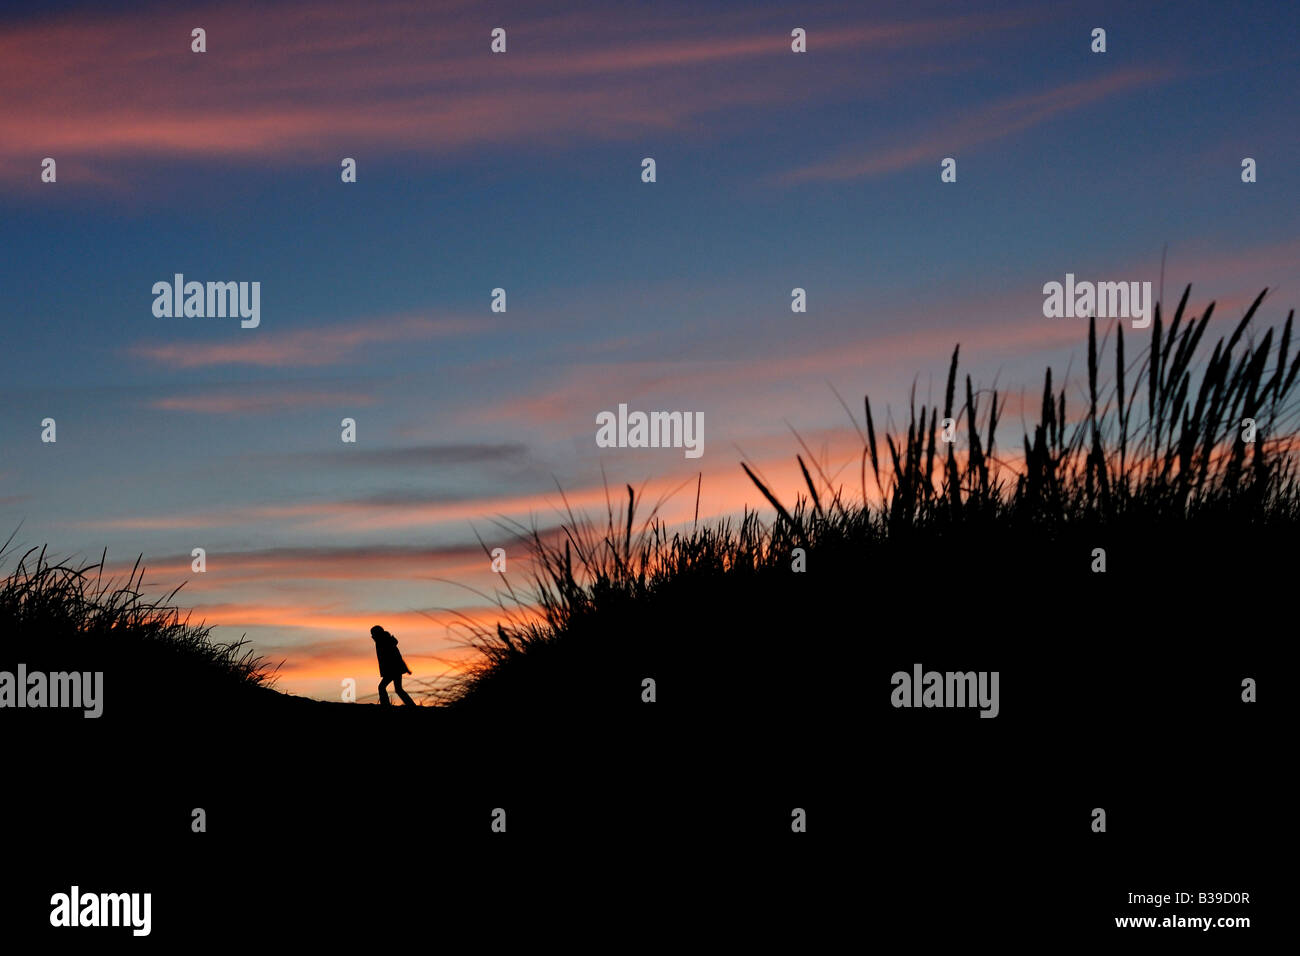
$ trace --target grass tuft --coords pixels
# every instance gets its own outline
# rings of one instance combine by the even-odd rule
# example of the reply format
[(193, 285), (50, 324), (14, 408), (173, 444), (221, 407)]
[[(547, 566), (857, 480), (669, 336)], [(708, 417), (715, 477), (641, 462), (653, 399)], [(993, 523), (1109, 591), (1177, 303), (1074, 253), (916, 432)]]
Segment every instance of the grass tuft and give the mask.
[[(1295, 457), (1297, 356), (1288, 367), (1293, 311), (1280, 337), (1246, 335), (1268, 290), (1258, 296), (1228, 338), (1219, 338), (1207, 360), (1201, 346), (1214, 306), (1197, 320), (1187, 313), (1190, 288), (1182, 295), (1167, 331), (1157, 305), (1149, 349), (1128, 362), (1122, 329), (1115, 330), (1113, 382), (1102, 381), (1107, 341), (1099, 341), (1095, 317), (1088, 325), (1086, 401), (1073, 421), (1067, 414), (1066, 387), (1046, 371), (1039, 420), (1025, 429), (1018, 461), (999, 457), (995, 440), (1002, 413), (997, 390), (986, 399), (966, 375), (964, 406), (955, 410), (959, 347), (952, 353), (942, 414), (965, 428), (942, 452), (935, 476), (937, 409), (912, 406), (905, 435), (884, 434), (890, 467), (882, 470), (870, 397), (863, 396), (866, 428), (861, 459), (861, 501), (846, 503), (844, 488), (832, 487), (819, 463), (795, 456), (810, 497), (784, 504), (745, 462), (740, 465), (778, 517), (769, 525), (756, 513), (672, 533), (651, 510), (633, 534), (636, 499), (597, 523), (569, 514), (558, 538), (516, 527), (534, 554), (533, 584), (527, 620), (500, 604), (508, 619), (493, 630), (470, 626), (469, 642), (482, 652), (482, 661), (444, 694), (444, 702), (459, 707), (499, 705), (509, 711), (599, 700), (602, 690), (625, 700), (630, 682), (681, 666), (698, 675), (702, 698), (728, 683), (768, 680), (755, 669), (788, 652), (790, 635), (820, 634), (819, 647), (859, 628), (868, 610), (853, 599), (873, 587), (888, 595), (894, 581), (916, 592), (935, 566), (981, 603), (1007, 580), (1054, 595), (1071, 576), (1082, 584), (1092, 546), (1107, 543), (1120, 567), (1174, 575), (1180, 559), (1229, 568), (1241, 547), (1263, 549), (1294, 534), (1300, 519)], [(819, 687), (791, 676), (787, 699), (816, 702)], [(791, 574), (791, 554), (802, 547), (818, 574)], [(1125, 386), (1145, 380), (1146, 414), (1133, 407), (1140, 390)], [(868, 496), (866, 469), (869, 460), (878, 495)], [(1254, 442), (1245, 441), (1247, 418), (1255, 422)]]

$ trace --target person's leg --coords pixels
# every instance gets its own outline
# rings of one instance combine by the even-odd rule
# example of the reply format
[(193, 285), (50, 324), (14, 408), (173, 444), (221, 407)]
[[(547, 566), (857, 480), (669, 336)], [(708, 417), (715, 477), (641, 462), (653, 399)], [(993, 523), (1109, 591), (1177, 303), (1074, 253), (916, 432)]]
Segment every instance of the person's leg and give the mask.
[(388, 695), (386, 691), (386, 687), (390, 682), (391, 678), (384, 677), (381, 681), (378, 688), (379, 696), (381, 705), (387, 706), (391, 703)]
[(405, 706), (415, 706), (413, 701), (409, 695), (404, 690), (402, 686), (402, 677), (399, 675), (394, 678), (394, 690)]

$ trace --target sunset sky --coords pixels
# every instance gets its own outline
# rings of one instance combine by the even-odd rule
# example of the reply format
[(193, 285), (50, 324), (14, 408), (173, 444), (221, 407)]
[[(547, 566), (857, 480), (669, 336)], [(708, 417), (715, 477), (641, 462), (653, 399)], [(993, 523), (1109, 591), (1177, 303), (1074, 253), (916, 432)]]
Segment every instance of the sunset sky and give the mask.
[[(152, 594), (185, 584), (179, 599), (226, 641), (245, 635), (282, 666), (281, 689), (335, 699), (345, 676), (372, 694), (378, 675), (368, 628), (378, 622), (396, 634), (417, 678), (442, 671), (455, 642), (447, 607), (478, 617), (498, 580), (473, 535), (507, 547), (512, 582), (524, 584), (525, 552), (503, 536), (494, 519), (556, 525), (562, 486), (572, 505), (604, 514), (606, 487), (643, 486), (646, 503), (686, 484), (664, 507), (667, 519), (690, 522), (701, 471), (701, 518), (765, 504), (738, 466), (746, 459), (790, 498), (799, 484), (795, 430), (854, 491), (860, 444), (832, 388), (859, 410), (863, 393), (899, 412), (915, 378), (919, 398), (938, 397), (954, 343), (978, 384), (1035, 396), (1045, 364), (1079, 371), (1087, 321), (1043, 318), (1043, 283), (1065, 279), (1160, 282), (1174, 300), (1189, 281), (1196, 313), (1215, 298), (1222, 326), (1269, 285), (1262, 322), (1277, 323), (1299, 302), (1300, 8), (1295, 2), (1223, 3), (564, 3), (319, 1), (308, 4), (42, 4), (39, 14), (0, 13), (0, 281), (6, 304), (0, 332), (0, 540), (97, 560), (103, 547), (120, 573), (143, 553)], [(596, 447), (595, 416), (618, 408), (704, 412), (704, 454)], [(237, 318), (156, 318), (151, 287), (178, 272), (189, 280), (261, 282), (261, 326), (243, 330)], [(207, 549), (207, 573), (190, 573), (192, 548)], [(807, 289), (808, 313), (791, 313), (792, 288)], [(507, 53), (489, 52), (492, 28), (507, 30)], [(807, 30), (808, 53), (790, 52), (792, 28)], [(489, 311), (492, 288), (506, 288), (508, 312)], [(1090, 52), (1092, 28), (1107, 29), (1107, 53)], [(357, 159), (357, 183), (340, 182), (342, 158)], [(1242, 158), (1258, 161), (1258, 183), (1241, 182)], [(207, 30), (207, 53), (190, 52), (192, 28)], [(40, 182), (42, 158), (57, 160), (57, 183)], [(342, 418), (357, 420), (357, 443), (340, 442)], [(957, 182), (939, 182), (943, 158), (957, 159)], [(641, 182), (642, 158), (656, 159), (657, 183)], [(1006, 438), (1018, 437), (1019, 408), (1008, 405)], [(44, 418), (57, 420), (57, 443), (40, 442)]]

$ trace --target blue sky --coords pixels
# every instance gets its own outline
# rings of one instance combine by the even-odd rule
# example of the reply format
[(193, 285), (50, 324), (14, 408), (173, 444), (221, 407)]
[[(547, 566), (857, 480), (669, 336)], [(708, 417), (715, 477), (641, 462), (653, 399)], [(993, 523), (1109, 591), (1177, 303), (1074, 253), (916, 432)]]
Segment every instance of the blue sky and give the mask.
[[(646, 484), (648, 500), (703, 471), (702, 511), (713, 516), (760, 504), (737, 465), (743, 455), (780, 487), (795, 488), (793, 425), (837, 467), (857, 459), (852, 430), (831, 390), (902, 406), (910, 383), (936, 390), (955, 342), (977, 382), (1035, 391), (1045, 363), (1061, 371), (1084, 342), (1084, 325), (1042, 318), (1042, 284), (1065, 277), (1156, 281), (1167, 244), (1166, 298), (1192, 283), (1195, 310), (1218, 298), (1224, 322), (1268, 285), (1264, 320), (1277, 322), (1297, 301), (1297, 5), (1253, 3), (1248, 17), (1215, 3), (475, 5), (471, 3), (202, 5), (198, 7), (60, 4), (0, 19), (4, 111), (0, 118), (0, 281), (8, 297), (0, 357), (0, 527), (23, 543), (129, 563), (142, 552), (160, 591), (186, 580), (183, 596), (229, 640), (244, 634), (285, 664), (286, 688), (331, 697), (342, 675), (370, 683), (366, 621), (388, 625), (432, 675), (452, 651), (443, 607), (484, 614), (481, 599), (436, 577), (490, 589), (494, 583), (470, 526), (491, 535), (496, 515), (554, 524), (557, 482), (579, 502), (603, 510), (603, 482)], [(673, 450), (597, 449), (593, 417), (618, 405), (705, 412), (705, 457), (692, 462)], [(261, 281), (262, 325), (245, 331), (236, 320), (154, 317), (150, 287), (179, 271), (189, 279)], [(207, 548), (209, 572), (190, 574), (189, 551)], [(489, 53), (489, 30), (507, 28), (508, 52)], [(190, 28), (208, 29), (208, 53), (190, 52)], [(339, 442), (342, 417), (358, 420), (357, 445)], [(808, 54), (790, 52), (789, 30), (808, 30)], [(507, 289), (508, 313), (489, 312), (490, 289)], [(791, 288), (807, 289), (808, 313), (790, 313)], [(940, 183), (939, 161), (957, 158), (958, 182)], [(342, 157), (357, 158), (358, 182), (340, 183)], [(58, 183), (39, 182), (43, 157), (58, 160)], [(58, 443), (39, 442), (42, 418), (57, 419)], [(1240, 161), (1257, 159), (1258, 183), (1241, 183)], [(657, 159), (657, 183), (639, 181), (644, 156)], [(1088, 50), (1095, 26), (1107, 29), (1107, 53)], [(688, 517), (694, 496), (678, 496), (668, 513)]]

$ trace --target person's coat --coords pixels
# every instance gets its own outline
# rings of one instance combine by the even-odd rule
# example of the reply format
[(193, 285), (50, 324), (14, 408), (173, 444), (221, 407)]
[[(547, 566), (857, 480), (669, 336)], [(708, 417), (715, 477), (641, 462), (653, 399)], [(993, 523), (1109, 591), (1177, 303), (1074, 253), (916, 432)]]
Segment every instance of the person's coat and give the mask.
[(390, 633), (383, 630), (380, 634), (371, 634), (376, 646), (376, 650), (381, 677), (385, 679), (399, 678), (404, 674), (410, 674), (411, 672), (398, 649), (397, 639)]

